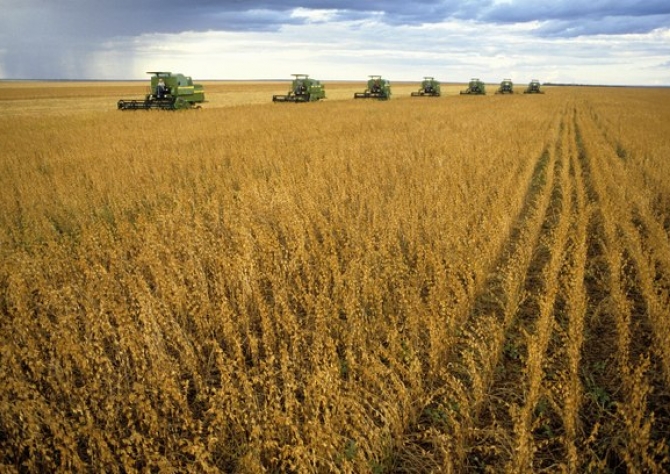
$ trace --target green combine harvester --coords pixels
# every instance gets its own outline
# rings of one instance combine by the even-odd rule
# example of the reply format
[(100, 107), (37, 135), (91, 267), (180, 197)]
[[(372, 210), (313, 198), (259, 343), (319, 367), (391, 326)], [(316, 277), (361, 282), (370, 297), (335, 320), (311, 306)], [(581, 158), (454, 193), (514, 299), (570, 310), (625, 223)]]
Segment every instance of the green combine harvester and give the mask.
[(198, 84), (193, 84), (192, 77), (177, 73), (173, 75), (171, 72), (160, 71), (156, 72), (146, 72), (152, 75), (151, 79), (150, 92), (143, 100), (119, 100), (116, 107), (120, 110), (148, 110), (152, 109), (173, 110), (194, 108), (199, 108), (199, 104), (205, 101), (204, 89), (202, 85)]
[(307, 74), (291, 74), (295, 77), (292, 82), (291, 87), (286, 95), (273, 95), (272, 102), (292, 102), (296, 103), (317, 101), (326, 98), (325, 89), (323, 85), (318, 80), (312, 79), (311, 80)]
[(485, 87), (485, 83), (478, 78), (474, 78), (470, 80), (470, 81), (466, 90), (460, 92), (461, 95), (486, 95)]
[(532, 79), (527, 88), (524, 90), (524, 94), (543, 94), (544, 92), (540, 90), (541, 85), (539, 80), (535, 79)]
[(514, 92), (513, 87), (513, 83), (511, 79), (503, 79), (503, 82), (502, 80), (498, 89), (495, 93), (498, 94), (513, 94)]
[(390, 81), (384, 79), (379, 75), (370, 75), (367, 84), (367, 89), (363, 92), (358, 92), (354, 94), (354, 99), (360, 99), (373, 98), (383, 100), (389, 100), (391, 97), (391, 88)]
[(433, 77), (425, 76), (421, 84), (421, 88), (416, 92), (412, 92), (411, 95), (413, 97), (438, 97), (441, 95), (440, 88), (440, 82), (436, 80)]

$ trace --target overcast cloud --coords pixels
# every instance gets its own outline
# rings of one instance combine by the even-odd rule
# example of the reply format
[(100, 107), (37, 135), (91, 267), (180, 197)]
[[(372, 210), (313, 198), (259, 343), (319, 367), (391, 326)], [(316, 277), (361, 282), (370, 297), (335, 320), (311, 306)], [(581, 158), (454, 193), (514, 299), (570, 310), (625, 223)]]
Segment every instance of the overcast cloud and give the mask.
[(670, 85), (670, 4), (667, 0), (635, 1), (591, 0), (587, 2), (512, 0), (440, 1), (319, 0), (313, 1), (286, 0), (270, 1), (240, 0), (0, 0), (0, 79), (140, 79), (150, 70), (170, 70), (191, 75), (198, 79), (284, 79), (294, 72), (305, 72), (321, 79), (359, 79), (371, 74), (382, 74), (393, 80), (416, 80), (428, 74), (446, 81), (466, 81), (472, 76), (495, 83), (508, 76), (522, 83), (535, 77), (543, 81), (615, 84)]

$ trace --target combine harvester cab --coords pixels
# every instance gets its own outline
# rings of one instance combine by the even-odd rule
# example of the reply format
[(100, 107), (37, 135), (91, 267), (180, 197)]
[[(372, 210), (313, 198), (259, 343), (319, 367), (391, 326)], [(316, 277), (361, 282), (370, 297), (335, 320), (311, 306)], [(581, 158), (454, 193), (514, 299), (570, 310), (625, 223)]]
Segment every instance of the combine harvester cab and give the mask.
[(200, 107), (198, 104), (205, 102), (204, 87), (199, 84), (194, 84), (191, 77), (180, 74), (173, 74), (170, 72), (159, 71), (155, 72), (146, 72), (152, 75), (150, 89), (150, 93), (146, 95), (144, 100), (119, 100), (116, 107), (120, 110), (148, 110), (152, 109), (169, 110), (196, 108)]
[(438, 97), (441, 95), (440, 88), (440, 82), (436, 80), (433, 77), (425, 76), (421, 84), (421, 88), (416, 92), (412, 92), (411, 95), (413, 97)]
[(540, 81), (536, 79), (532, 79), (525, 91), (524, 90), (524, 94), (544, 94), (540, 87), (541, 87)]
[(466, 90), (460, 92), (461, 95), (486, 95), (485, 86), (484, 82), (477, 78), (470, 79), (470, 81)]
[(273, 95), (272, 102), (292, 102), (296, 103), (317, 101), (326, 98), (325, 89), (323, 85), (318, 80), (312, 79), (311, 80), (307, 74), (292, 74), (294, 77), (288, 94), (284, 95)]
[(513, 94), (514, 92), (513, 87), (513, 83), (511, 79), (503, 79), (497, 91), (496, 90), (496, 94)]
[(367, 84), (367, 89), (363, 92), (358, 92), (354, 94), (354, 99), (361, 99), (372, 98), (382, 100), (389, 100), (391, 97), (391, 88), (390, 81), (387, 80), (378, 75), (370, 75)]

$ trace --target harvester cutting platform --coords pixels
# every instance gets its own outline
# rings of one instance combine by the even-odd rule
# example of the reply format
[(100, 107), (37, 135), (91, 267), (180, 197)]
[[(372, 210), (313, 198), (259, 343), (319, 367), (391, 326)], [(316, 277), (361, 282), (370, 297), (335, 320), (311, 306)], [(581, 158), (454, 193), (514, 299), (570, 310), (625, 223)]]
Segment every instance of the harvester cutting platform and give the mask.
[(153, 109), (172, 110), (192, 108), (205, 101), (204, 90), (203, 86), (199, 84), (193, 84), (192, 78), (179, 73), (173, 74), (170, 72), (158, 71), (160, 72), (147, 72), (147, 74), (152, 74), (150, 89), (150, 93), (142, 100), (119, 100), (116, 107), (120, 110), (148, 110)]
[(358, 92), (354, 94), (354, 99), (374, 98), (382, 100), (387, 100), (391, 98), (391, 88), (390, 81), (384, 79), (379, 75), (370, 75), (367, 84), (367, 89), (363, 92)]
[(485, 87), (485, 83), (478, 78), (474, 78), (470, 80), (470, 81), (466, 90), (460, 92), (461, 95), (486, 95)]
[(498, 89), (495, 93), (498, 94), (513, 94), (514, 92), (513, 87), (513, 83), (511, 79), (503, 79)]
[(542, 94), (544, 93), (540, 88), (541, 85), (538, 79), (533, 79), (529, 84), (525, 91), (524, 89), (524, 94)]
[(420, 89), (416, 92), (412, 92), (411, 95), (413, 97), (438, 97), (441, 95), (440, 88), (440, 82), (431, 77), (426, 76), (423, 80)]
[(272, 102), (293, 102), (295, 103), (317, 101), (326, 98), (324, 86), (318, 80), (312, 79), (311, 80), (307, 74), (293, 74), (294, 78), (292, 82), (291, 87), (286, 95), (273, 95)]

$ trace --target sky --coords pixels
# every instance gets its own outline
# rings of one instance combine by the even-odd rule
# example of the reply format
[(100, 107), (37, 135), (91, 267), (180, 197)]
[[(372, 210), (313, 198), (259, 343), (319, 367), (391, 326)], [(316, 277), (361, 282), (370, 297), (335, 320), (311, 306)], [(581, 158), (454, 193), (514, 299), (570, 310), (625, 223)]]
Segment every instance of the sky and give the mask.
[(412, 0), (275, 0), (0, 0), (0, 79), (82, 79), (121, 80), (147, 78), (146, 71), (172, 71), (189, 75), (197, 80), (289, 79), (292, 73), (306, 73), (320, 80), (365, 80), (370, 74), (379, 74), (392, 81), (419, 81), (426, 75), (447, 82), (466, 82), (473, 76), (494, 84), (507, 77), (522, 84), (536, 78), (543, 82), (620, 85), (670, 85), (670, 0), (540, 0)]

